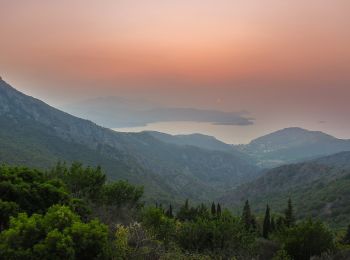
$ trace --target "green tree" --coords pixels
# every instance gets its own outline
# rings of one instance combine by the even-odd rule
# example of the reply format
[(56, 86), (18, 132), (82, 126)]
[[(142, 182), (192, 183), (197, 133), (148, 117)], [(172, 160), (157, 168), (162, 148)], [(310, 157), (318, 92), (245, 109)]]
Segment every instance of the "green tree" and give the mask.
[(170, 218), (171, 218), (175, 217), (173, 215), (173, 211), (172, 206), (170, 203), (168, 210), (166, 212), (166, 216)]
[(210, 217), (210, 211), (209, 213), (207, 206), (206, 208), (205, 204), (201, 203), (195, 210), (196, 216), (193, 218), (192, 219), (198, 218), (202, 218), (209, 219)]
[(206, 207), (202, 208), (202, 206), (196, 207), (198, 208), (192, 207), (190, 207), (188, 200), (186, 200), (184, 205), (180, 207), (179, 211), (177, 213), (176, 218), (181, 221), (185, 221), (186, 220), (190, 221), (194, 220), (203, 214), (207, 213), (206, 212)]
[(245, 230), (255, 230), (256, 228), (256, 224), (255, 217), (252, 215), (248, 199), (245, 203), (243, 210), (242, 216), (242, 220), (245, 228), (247, 229)]
[(221, 216), (221, 206), (218, 202), (217, 207), (217, 215), (220, 216)]
[(280, 216), (278, 216), (276, 223), (276, 230), (280, 231), (284, 229), (286, 225), (285, 226), (285, 221), (284, 217)]
[(211, 257), (229, 259), (240, 256), (247, 256), (253, 252), (255, 248), (255, 239), (253, 234), (245, 229), (238, 218), (231, 215), (228, 211), (224, 211), (220, 218), (197, 218), (196, 220), (183, 222), (179, 227), (177, 234), (177, 239), (181, 247), (187, 251), (204, 253), (205, 252), (209, 252)]
[(211, 208), (211, 212), (212, 216), (216, 216), (216, 206), (214, 202), (213, 201)]
[(130, 208), (138, 208), (143, 205), (140, 200), (143, 194), (143, 187), (138, 187), (130, 184), (126, 181), (119, 181), (106, 184), (101, 187), (101, 192), (100, 203), (107, 205), (112, 205), (117, 207), (126, 206)]
[(106, 175), (102, 171), (101, 167), (95, 167), (97, 168), (89, 167), (84, 167), (80, 162), (75, 162), (69, 167), (67, 167), (66, 164), (58, 163), (55, 168), (50, 171), (49, 175), (53, 177), (58, 178), (64, 181), (67, 186), (73, 197), (78, 198), (82, 198), (91, 200), (95, 200), (100, 194), (102, 188), (106, 181)]
[[(10, 210), (10, 202), (15, 203), (18, 212), (26, 212), (30, 214), (35, 213), (44, 213), (51, 206), (58, 203), (63, 204), (69, 203), (70, 197), (62, 181), (55, 179), (50, 179), (41, 171), (24, 167), (16, 167), (0, 166), (0, 189), (1, 199), (3, 202), (7, 202), (6, 211)], [(14, 204), (11, 204), (12, 211), (14, 208)], [(5, 208), (5, 203), (1, 205)]]
[(271, 224), (270, 209), (268, 204), (266, 207), (266, 209), (263, 225), (263, 237), (267, 239), (269, 235), (269, 234), (271, 231)]
[(313, 256), (319, 256), (325, 252), (334, 250), (335, 248), (334, 238), (332, 233), (322, 222), (318, 221), (314, 221), (310, 220), (304, 221), (282, 232), (281, 239), (284, 248), (287, 252), (293, 259), (304, 260), (309, 260)]
[(64, 230), (64, 234), (67, 234), (72, 240), (74, 244), (75, 255), (76, 259), (104, 259), (109, 258), (110, 253), (110, 247), (108, 237), (108, 227), (94, 220), (88, 223), (75, 222), (69, 227)]
[(13, 202), (4, 201), (0, 199), (0, 232), (6, 228), (8, 227), (9, 221), (11, 216), (16, 216), (19, 211), (19, 207), (17, 203)]
[(344, 237), (343, 242), (346, 244), (350, 244), (350, 225), (348, 225), (347, 231)]
[(285, 223), (287, 227), (290, 227), (294, 225), (295, 221), (294, 213), (291, 198), (289, 198), (287, 208), (285, 211)]
[(26, 213), (21, 213), (16, 217), (11, 217), (9, 228), (0, 233), (0, 259), (86, 259), (107, 258), (109, 253), (108, 231), (106, 226), (102, 225), (98, 221), (94, 221), (87, 223), (82, 223), (78, 216), (74, 213), (66, 206), (55, 205), (49, 209), (45, 215), (35, 214), (29, 217)]
[(167, 217), (161, 209), (152, 207), (150, 207), (143, 210), (142, 215), (142, 223), (150, 232), (155, 238), (161, 241), (167, 246), (174, 238), (176, 229), (175, 220)]
[(65, 259), (75, 259), (75, 255), (74, 244), (71, 237), (55, 229), (48, 232), (45, 238), (41, 241), (34, 245), (32, 258), (38, 257), (36, 258), (40, 259), (52, 259), (56, 260)]

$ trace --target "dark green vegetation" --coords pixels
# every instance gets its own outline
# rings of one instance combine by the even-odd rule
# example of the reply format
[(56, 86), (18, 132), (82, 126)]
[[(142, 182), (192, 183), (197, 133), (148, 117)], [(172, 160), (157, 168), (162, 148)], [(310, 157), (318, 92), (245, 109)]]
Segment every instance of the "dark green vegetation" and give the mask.
[[(310, 132), (299, 129), (288, 129), (258, 140), (247, 146), (236, 148), (204, 135), (174, 136), (151, 132), (135, 134), (118, 133), (62, 112), (17, 91), (0, 80), (0, 164), (9, 165), (0, 167), (0, 259), (221, 259), (249, 259), (258, 257), (262, 259), (308, 259), (313, 255), (328, 254), (321, 256), (338, 259), (346, 259), (344, 248), (349, 243), (350, 231), (345, 229), (350, 222), (350, 152), (344, 152), (297, 164), (286, 165), (261, 172), (256, 162), (264, 165), (299, 160), (348, 148), (346, 140), (339, 140), (318, 132)], [(242, 213), (234, 215), (222, 206), (239, 211), (244, 204)], [(337, 228), (337, 237), (326, 225)], [(75, 160), (91, 166), (86, 168)], [(12, 166), (25, 165), (32, 168)], [(283, 140), (287, 131), (290, 135)]]
[(15, 165), (25, 165), (45, 169), (59, 161), (65, 161), (69, 163), (77, 161), (94, 166), (101, 165), (105, 170), (110, 180), (126, 179), (135, 184), (142, 184), (145, 189), (145, 194), (149, 202), (161, 199), (163, 203), (174, 201), (179, 202), (189, 198), (198, 202), (211, 200), (219, 194), (223, 194), (224, 190), (240, 184), (256, 177), (259, 169), (243, 155), (236, 151), (209, 150), (194, 146), (183, 146), (162, 142), (148, 133), (131, 134), (115, 132), (97, 125), (89, 121), (77, 118), (54, 108), (38, 100), (20, 93), (0, 79), (0, 162)]
[(229, 192), (219, 200), (226, 206), (237, 209), (247, 198), (252, 203), (258, 212), (264, 212), (267, 201), (271, 207), (281, 211), (284, 206), (285, 201), (290, 197), (295, 201), (296, 207), (296, 218), (316, 217), (336, 227), (344, 227), (350, 220), (350, 161), (350, 152), (345, 152), (307, 162), (282, 166), (268, 171), (261, 177), (251, 182), (244, 184)]
[(250, 144), (236, 146), (239, 150), (256, 159), (261, 166), (270, 168), (278, 166), (282, 164), (299, 162), (318, 157), (325, 156), (345, 151), (350, 151), (350, 140), (339, 139), (324, 133), (317, 131), (310, 131), (300, 128), (294, 127), (292, 128), (287, 128), (261, 137), (254, 140)]
[(247, 200), (242, 217), (236, 216), (217, 204), (213, 203), (210, 210), (205, 204), (191, 206), (188, 200), (174, 213), (171, 205), (165, 209), (161, 205), (145, 207), (142, 201), (142, 188), (131, 185), (125, 181), (107, 182), (101, 168), (84, 167), (77, 162), (69, 166), (61, 164), (46, 172), (22, 167), (0, 166), (0, 213), (0, 259), (155, 259), (257, 259), (295, 259), (306, 260), (313, 256), (328, 255), (329, 259), (348, 259), (348, 231), (336, 238), (334, 233), (321, 222), (311, 220), (295, 221), (292, 201), (287, 202), (285, 212), (277, 214), (268, 207), (265, 216), (254, 215)]
[[(0, 223), (1, 230), (0, 237), (0, 259), (111, 259), (113, 255), (113, 248), (110, 242), (108, 226), (114, 226), (125, 217), (121, 206), (127, 207), (130, 214), (141, 207), (140, 199), (143, 193), (142, 188), (135, 187), (125, 182), (105, 183), (106, 177), (99, 168), (85, 168), (77, 163), (68, 168), (64, 165), (59, 165), (49, 172), (45, 173), (41, 171), (20, 167), (10, 167), (4, 166), (0, 167), (1, 218)], [(105, 224), (94, 218), (100, 215)], [(118, 212), (117, 217), (113, 216)]]

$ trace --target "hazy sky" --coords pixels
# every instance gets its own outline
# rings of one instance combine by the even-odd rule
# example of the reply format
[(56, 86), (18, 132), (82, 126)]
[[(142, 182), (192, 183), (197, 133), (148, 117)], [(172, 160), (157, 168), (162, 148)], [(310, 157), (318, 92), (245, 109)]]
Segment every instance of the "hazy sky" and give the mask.
[(228, 111), (248, 111), (256, 120), (256, 133), (266, 132), (279, 127), (300, 126), (327, 131), (337, 136), (350, 138), (350, 0), (344, 0), (193, 0), (73, 0), (48, 1), (44, 0), (0, 0), (0, 76), (19, 89), (58, 105), (89, 97), (114, 95), (142, 98), (173, 106), (212, 108)]

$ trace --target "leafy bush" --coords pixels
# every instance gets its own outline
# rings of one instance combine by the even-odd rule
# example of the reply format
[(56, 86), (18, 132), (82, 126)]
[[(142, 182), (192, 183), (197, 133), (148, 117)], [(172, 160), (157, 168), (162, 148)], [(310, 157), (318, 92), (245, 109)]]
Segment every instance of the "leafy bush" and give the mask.
[(335, 248), (334, 238), (332, 233), (322, 222), (318, 221), (314, 221), (310, 220), (304, 221), (295, 226), (285, 230), (284, 231), (281, 237), (281, 241), (286, 251), (293, 259), (308, 260), (312, 256), (319, 256), (323, 253), (329, 251), (333, 251)]
[[(16, 167), (0, 166), (0, 191), (2, 203), (9, 202), (16, 203), (17, 207), (12, 203), (12, 208), (16, 207), (21, 212), (25, 211), (30, 214), (33, 213), (45, 213), (50, 206), (60, 203), (68, 203), (70, 198), (68, 192), (61, 180), (54, 179), (50, 179), (42, 172), (34, 169), (30, 169), (23, 167)], [(1, 205), (5, 208), (5, 203)], [(7, 208), (11, 205), (7, 204)]]
[(108, 232), (107, 227), (101, 224), (97, 221), (92, 221), (88, 223), (82, 223), (78, 216), (71, 211), (67, 206), (63, 206), (55, 205), (49, 209), (45, 215), (35, 214), (29, 217), (26, 213), (21, 213), (16, 217), (11, 218), (9, 228), (0, 234), (0, 259), (93, 259), (100, 258), (104, 259), (108, 257), (109, 251)]
[(175, 220), (167, 217), (164, 213), (162, 209), (158, 208), (150, 207), (144, 210), (142, 216), (142, 222), (145, 228), (148, 229), (152, 236), (153, 236), (157, 239), (163, 241), (166, 246), (175, 238), (176, 226)]
[(216, 255), (226, 257), (242, 256), (254, 252), (255, 246), (255, 237), (251, 232), (247, 231), (241, 221), (237, 218), (231, 215), (228, 211), (224, 211), (221, 217), (216, 217), (209, 219), (200, 218), (194, 221), (187, 221), (180, 224), (177, 236), (178, 241), (182, 248), (189, 251), (196, 252), (206, 252), (212, 255)]

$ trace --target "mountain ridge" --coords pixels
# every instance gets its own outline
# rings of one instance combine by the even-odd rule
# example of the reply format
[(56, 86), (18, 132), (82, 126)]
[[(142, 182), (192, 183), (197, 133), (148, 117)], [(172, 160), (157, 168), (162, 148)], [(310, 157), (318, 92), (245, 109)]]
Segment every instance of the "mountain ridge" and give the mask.
[(267, 203), (276, 211), (283, 212), (288, 198), (292, 199), (294, 203), (297, 217), (302, 218), (310, 216), (320, 218), (333, 225), (346, 225), (350, 220), (350, 205), (347, 204), (350, 199), (349, 186), (350, 188), (350, 152), (343, 152), (300, 163), (285, 165), (272, 169), (268, 170), (260, 177), (250, 182), (241, 185), (231, 190), (219, 199), (224, 205), (237, 209), (241, 207), (246, 199), (257, 212), (263, 213)]
[(296, 127), (291, 127), (276, 131), (252, 140), (249, 144), (234, 146), (240, 151), (249, 155), (259, 161), (262, 167), (271, 168), (284, 164), (292, 163), (329, 155), (344, 151), (350, 151), (350, 140), (344, 139), (339, 139), (320, 131), (312, 131)]
[[(162, 142), (146, 133), (122, 133), (101, 127), (90, 121), (78, 118), (56, 109), (39, 100), (19, 92), (3, 81), (0, 81), (0, 120), (4, 126), (0, 132), (0, 149), (3, 162), (14, 160), (19, 151), (24, 157), (23, 162), (35, 166), (46, 166), (55, 160), (80, 160), (84, 163), (91, 163), (94, 157), (99, 158), (102, 166), (107, 165), (108, 177), (113, 178), (125, 178), (138, 184), (145, 184), (146, 194), (158, 191), (162, 194), (161, 198), (175, 198), (183, 200), (187, 198), (198, 200), (208, 200), (223, 189), (237, 185), (257, 175), (259, 170), (252, 164), (239, 158), (233, 154), (221, 151), (210, 151), (195, 147), (178, 146)], [(113, 171), (117, 166), (122, 166), (119, 171)], [(64, 150), (72, 150), (77, 149), (74, 154)], [(50, 159), (45, 158), (46, 154)]]

